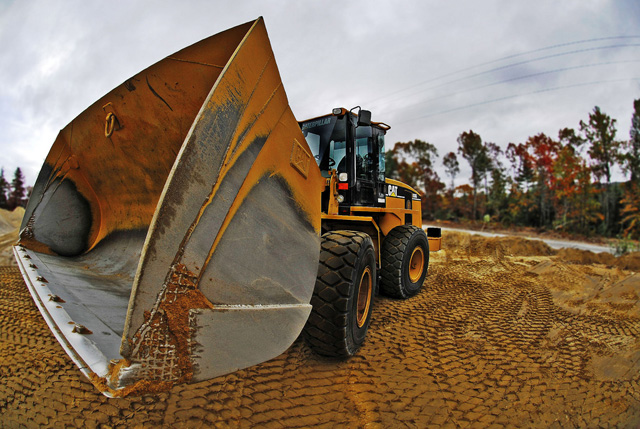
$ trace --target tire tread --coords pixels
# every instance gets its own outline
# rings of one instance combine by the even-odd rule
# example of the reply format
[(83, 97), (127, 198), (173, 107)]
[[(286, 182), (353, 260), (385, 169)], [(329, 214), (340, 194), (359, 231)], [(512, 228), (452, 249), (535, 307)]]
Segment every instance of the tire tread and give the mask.
[[(383, 293), (393, 298), (406, 299), (414, 295), (410, 293), (403, 287), (402, 276), (403, 260), (405, 253), (405, 249), (413, 235), (421, 229), (413, 225), (402, 225), (393, 228), (384, 240), (381, 258), (382, 269), (380, 287)], [(428, 268), (428, 253), (425, 258), (427, 258), (425, 272)]]
[(318, 274), (312, 300), (312, 311), (303, 331), (303, 336), (310, 347), (318, 354), (334, 357), (347, 357), (353, 355), (356, 350), (350, 350), (346, 341), (349, 318), (348, 314), (350, 305), (349, 296), (353, 274), (355, 270), (359, 252), (365, 240), (371, 240), (367, 234), (355, 231), (332, 231), (323, 235), (319, 263)]

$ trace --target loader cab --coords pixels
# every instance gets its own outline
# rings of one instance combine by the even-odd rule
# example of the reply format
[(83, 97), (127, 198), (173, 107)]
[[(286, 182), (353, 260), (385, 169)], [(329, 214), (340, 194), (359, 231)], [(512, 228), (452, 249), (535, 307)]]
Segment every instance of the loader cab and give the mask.
[[(300, 122), (303, 134), (324, 177), (330, 178), (330, 171), (335, 169), (337, 173), (338, 187), (339, 214), (349, 214), (351, 206), (385, 207), (385, 176), (384, 137), (389, 127), (385, 124), (370, 122), (370, 112), (361, 109), (356, 115), (353, 108), (351, 112), (343, 108), (333, 109), (332, 114)], [(322, 210), (326, 212), (329, 196), (326, 190), (322, 197)]]

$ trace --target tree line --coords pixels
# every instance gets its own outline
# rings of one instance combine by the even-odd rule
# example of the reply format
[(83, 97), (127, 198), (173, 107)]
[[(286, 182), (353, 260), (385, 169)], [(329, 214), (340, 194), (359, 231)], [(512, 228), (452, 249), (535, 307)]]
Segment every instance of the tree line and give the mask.
[(0, 168), (0, 208), (12, 211), (18, 206), (25, 207), (28, 200), (28, 190), (25, 186), (25, 178), (20, 168), (19, 167), (15, 170), (13, 179), (10, 184), (5, 178), (4, 168)]
[[(436, 146), (421, 140), (396, 143), (392, 150), (386, 152), (386, 177), (398, 179), (423, 192), (423, 212), (426, 218), (443, 220), (496, 222), (505, 226), (525, 226), (566, 231), (585, 235), (622, 236), (628, 238), (640, 238), (640, 99), (634, 101), (631, 127), (628, 140), (617, 139), (616, 121), (596, 106), (585, 121), (580, 120), (578, 128), (562, 128), (554, 138), (541, 133), (528, 138), (524, 143), (509, 143), (505, 150), (495, 143), (483, 141), (480, 135), (471, 130), (463, 132), (457, 137), (458, 149), (442, 156), (442, 164), (450, 182), (445, 184), (435, 170), (438, 157)], [(460, 173), (460, 162), (467, 161), (471, 171), (468, 183), (455, 186), (455, 179)], [(612, 182), (613, 172), (618, 166), (626, 177), (624, 182)]]

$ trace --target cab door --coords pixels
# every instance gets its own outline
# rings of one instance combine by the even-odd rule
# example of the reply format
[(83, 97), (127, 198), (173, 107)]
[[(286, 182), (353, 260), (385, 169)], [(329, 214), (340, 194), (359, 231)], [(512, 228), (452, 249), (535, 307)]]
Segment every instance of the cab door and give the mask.
[(377, 152), (374, 142), (372, 130), (372, 126), (357, 126), (356, 131), (354, 148), (355, 162), (356, 194), (356, 205), (369, 206), (375, 206), (378, 198), (377, 174), (378, 168)]
[(376, 155), (376, 161), (377, 165), (376, 172), (376, 187), (377, 197), (375, 205), (379, 207), (386, 207), (386, 195), (387, 191), (385, 181), (385, 173), (386, 169), (385, 160), (385, 130), (373, 126), (372, 131), (373, 145)]

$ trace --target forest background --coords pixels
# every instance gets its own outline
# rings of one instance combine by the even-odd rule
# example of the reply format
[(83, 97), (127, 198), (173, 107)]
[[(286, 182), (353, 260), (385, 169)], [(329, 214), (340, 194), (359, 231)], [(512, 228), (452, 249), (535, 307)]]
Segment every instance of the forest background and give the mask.
[[(596, 106), (585, 121), (580, 121), (578, 129), (562, 128), (556, 138), (542, 133), (529, 137), (524, 143), (509, 143), (505, 150), (495, 143), (482, 141), (481, 136), (471, 130), (462, 132), (457, 139), (457, 150), (444, 154), (441, 161), (448, 180), (446, 184), (436, 171), (439, 155), (435, 146), (423, 140), (396, 143), (392, 149), (386, 152), (386, 177), (403, 181), (421, 192), (423, 199), (423, 213), (426, 220), (441, 220), (504, 228), (533, 227), (541, 231), (555, 231), (571, 236), (616, 238), (623, 241), (621, 252), (635, 245), (632, 240), (640, 238), (640, 99), (634, 101), (629, 140), (617, 139), (616, 121)], [(455, 187), (455, 179), (460, 174), (460, 162), (467, 162), (472, 172), (468, 182)], [(627, 180), (612, 182), (613, 170), (619, 167)]]

